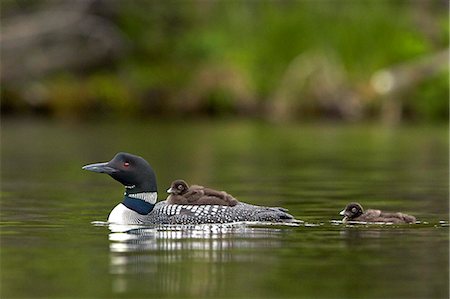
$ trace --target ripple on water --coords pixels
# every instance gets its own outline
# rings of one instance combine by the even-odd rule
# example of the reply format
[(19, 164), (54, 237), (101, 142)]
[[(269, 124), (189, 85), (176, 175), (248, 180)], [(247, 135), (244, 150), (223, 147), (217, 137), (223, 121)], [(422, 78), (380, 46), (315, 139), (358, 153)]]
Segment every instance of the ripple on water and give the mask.
[(369, 226), (392, 227), (400, 227), (404, 228), (409, 227), (415, 228), (426, 227), (449, 227), (449, 221), (441, 220), (437, 223), (433, 222), (421, 221), (417, 221), (414, 223), (401, 223), (401, 224), (389, 222), (374, 222), (352, 221), (348, 221), (344, 222), (341, 220), (331, 220), (330, 223), (333, 226), (344, 226), (348, 227), (353, 226), (357, 227), (358, 226)]
[[(147, 250), (160, 250), (164, 243), (171, 249), (176, 246), (176, 241), (185, 240), (209, 240), (218, 240), (222, 245), (228, 242), (232, 239), (235, 244), (237, 239), (241, 240), (242, 243), (250, 241), (244, 241), (258, 239), (264, 240), (278, 235), (284, 232), (283, 227), (287, 228), (299, 226), (299, 224), (270, 223), (260, 222), (240, 222), (220, 224), (175, 225), (128, 225), (110, 224), (106, 222), (95, 221), (91, 223), (95, 226), (108, 227), (110, 231), (109, 238), (111, 242), (111, 252), (118, 252)], [(166, 244), (173, 243), (169, 245)]]
[(448, 227), (450, 222), (442, 220), (437, 223), (422, 222), (418, 221), (414, 224), (375, 223), (352, 221), (344, 222), (340, 220), (332, 220), (327, 223), (277, 223), (255, 222), (241, 222), (218, 224), (174, 225), (122, 225), (99, 221), (93, 221), (92, 225), (100, 227), (106, 227), (110, 230), (109, 237), (111, 252), (119, 253), (149, 251), (182, 250), (210, 250), (261, 247), (270, 247), (280, 240), (287, 232), (299, 229), (315, 229), (335, 231), (339, 227), (345, 228), (352, 227), (356, 229), (360, 227), (368, 227), (392, 229), (401, 228), (415, 228)]

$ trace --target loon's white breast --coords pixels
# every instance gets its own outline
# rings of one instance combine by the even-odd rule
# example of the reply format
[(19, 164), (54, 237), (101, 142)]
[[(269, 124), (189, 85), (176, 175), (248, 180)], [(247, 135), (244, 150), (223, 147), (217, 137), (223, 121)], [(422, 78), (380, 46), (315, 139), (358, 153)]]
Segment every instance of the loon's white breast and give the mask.
[(145, 217), (145, 215), (141, 215), (138, 213), (128, 208), (123, 204), (119, 203), (110, 213), (108, 217), (108, 221), (109, 223), (120, 224), (140, 224), (144, 223)]

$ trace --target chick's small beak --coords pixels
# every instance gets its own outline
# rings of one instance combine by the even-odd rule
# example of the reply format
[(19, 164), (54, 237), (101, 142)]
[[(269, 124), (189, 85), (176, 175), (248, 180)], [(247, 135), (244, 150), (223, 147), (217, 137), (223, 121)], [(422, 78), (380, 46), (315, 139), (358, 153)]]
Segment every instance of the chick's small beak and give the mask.
[(169, 188), (168, 190), (167, 188), (167, 193), (172, 193), (175, 191), (171, 188)]
[(345, 215), (345, 210), (346, 209), (342, 210), (339, 214), (343, 216)]

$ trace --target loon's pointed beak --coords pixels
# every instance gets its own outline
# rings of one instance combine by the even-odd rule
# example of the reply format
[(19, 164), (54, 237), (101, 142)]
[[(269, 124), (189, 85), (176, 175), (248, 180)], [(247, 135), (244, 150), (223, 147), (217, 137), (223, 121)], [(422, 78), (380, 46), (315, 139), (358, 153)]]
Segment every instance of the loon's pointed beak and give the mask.
[(345, 216), (345, 210), (346, 209), (342, 210), (339, 214), (343, 216)]
[(175, 191), (171, 188), (169, 188), (169, 190), (168, 188), (166, 192), (168, 193), (172, 193)]
[(83, 170), (94, 171), (92, 172), (111, 174), (119, 171), (108, 164), (108, 162), (101, 162), (103, 163), (98, 163), (86, 165), (82, 167)]

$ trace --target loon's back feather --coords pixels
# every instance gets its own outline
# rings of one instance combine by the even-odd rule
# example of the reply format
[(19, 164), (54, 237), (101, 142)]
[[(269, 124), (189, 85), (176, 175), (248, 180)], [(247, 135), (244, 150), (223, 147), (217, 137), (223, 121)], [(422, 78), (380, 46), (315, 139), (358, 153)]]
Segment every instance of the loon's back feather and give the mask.
[(245, 221), (278, 222), (296, 222), (293, 216), (287, 213), (285, 209), (257, 206), (240, 202), (234, 206), (210, 205), (184, 205), (168, 204), (164, 201), (156, 204), (153, 210), (145, 218), (144, 222), (150, 224), (192, 224), (215, 223), (224, 223)]

